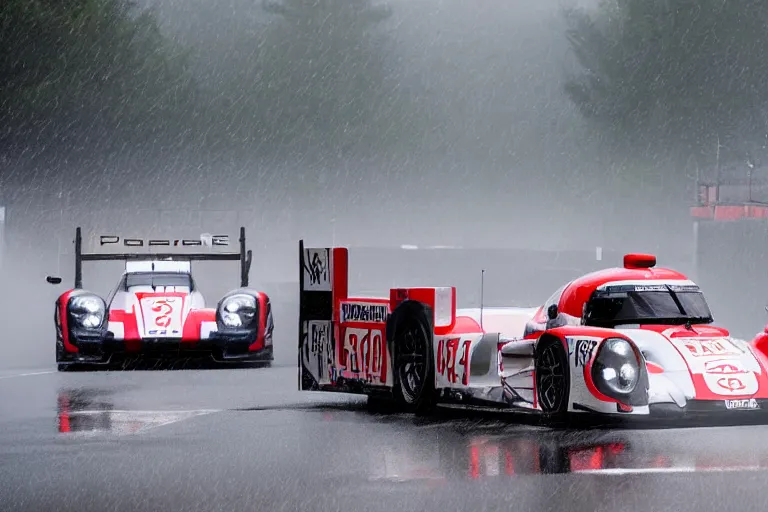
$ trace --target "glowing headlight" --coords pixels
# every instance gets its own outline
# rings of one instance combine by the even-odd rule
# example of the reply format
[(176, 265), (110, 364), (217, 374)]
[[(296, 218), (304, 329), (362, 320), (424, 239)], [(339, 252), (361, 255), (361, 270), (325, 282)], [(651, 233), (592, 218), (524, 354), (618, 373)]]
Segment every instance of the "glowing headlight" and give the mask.
[(106, 312), (106, 307), (104, 302), (99, 296), (86, 294), (73, 297), (69, 304), (69, 311), (76, 323), (83, 327), (91, 329), (96, 328), (102, 325)]
[(596, 359), (596, 363), (603, 381), (608, 388), (618, 394), (629, 394), (634, 390), (638, 383), (640, 375), (640, 370), (636, 356), (632, 347), (625, 339), (613, 338), (606, 341)]
[(606, 349), (621, 357), (630, 357), (634, 358), (633, 350), (629, 343), (625, 340), (617, 338), (607, 340), (606, 345)]
[(97, 327), (101, 325), (101, 317), (94, 315), (88, 315), (82, 318), (81, 323), (84, 327), (93, 328)]
[(228, 327), (247, 327), (254, 319), (256, 312), (256, 300), (254, 296), (243, 294), (238, 294), (225, 298), (220, 305), (220, 316), (224, 325)]

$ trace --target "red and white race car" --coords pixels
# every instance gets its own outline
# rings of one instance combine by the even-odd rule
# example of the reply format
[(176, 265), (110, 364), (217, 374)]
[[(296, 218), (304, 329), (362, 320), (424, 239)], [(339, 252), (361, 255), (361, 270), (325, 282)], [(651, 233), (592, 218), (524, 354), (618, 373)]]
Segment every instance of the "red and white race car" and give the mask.
[(540, 308), (511, 308), (457, 309), (455, 287), (392, 288), (388, 297), (372, 298), (349, 294), (347, 248), (306, 248), (300, 244), (300, 389), (356, 393), (393, 398), (405, 411), (426, 412), (439, 403), (493, 406), (541, 414), (550, 421), (575, 413), (630, 417), (674, 413), (733, 413), (758, 410), (768, 406), (768, 359), (760, 337), (748, 342), (731, 337), (726, 329), (712, 325), (712, 316), (701, 289), (680, 272), (656, 267), (654, 255), (627, 254), (623, 266), (590, 273), (563, 285)]
[[(82, 253), (81, 229), (77, 227), (75, 243), (75, 287), (59, 296), (55, 304), (56, 355), (59, 371), (72, 366), (108, 365), (118, 359), (139, 356), (209, 356), (218, 362), (251, 362), (268, 364), (273, 358), (273, 321), (270, 300), (266, 293), (247, 287), (252, 254), (245, 246), (245, 229), (240, 229), (240, 252), (222, 252), (218, 249), (229, 245), (229, 236), (203, 236), (199, 239), (185, 240), (163, 240), (121, 239), (117, 236), (103, 235), (99, 237), (100, 247), (109, 247), (162, 249), (164, 253)], [(214, 309), (208, 307), (192, 276), (191, 261), (240, 261), (241, 287), (224, 295)], [(87, 261), (116, 261), (125, 260), (125, 269), (115, 288), (106, 299), (82, 288), (82, 262)], [(207, 252), (182, 252), (190, 247), (199, 249), (206, 246)], [(60, 284), (61, 277), (47, 277), (49, 283)]]

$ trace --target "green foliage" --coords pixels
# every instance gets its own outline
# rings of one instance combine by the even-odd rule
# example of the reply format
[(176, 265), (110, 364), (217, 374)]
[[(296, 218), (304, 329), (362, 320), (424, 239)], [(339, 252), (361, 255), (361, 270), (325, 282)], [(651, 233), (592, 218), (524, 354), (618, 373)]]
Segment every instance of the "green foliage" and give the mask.
[(681, 162), (692, 156), (703, 165), (713, 166), (718, 139), (726, 149), (721, 156), (727, 160), (744, 162), (745, 155), (763, 151), (768, 131), (768, 62), (765, 58), (768, 47), (768, 4), (757, 0), (732, 1), (714, 0), (602, 0), (596, 11), (572, 10), (567, 12), (570, 28), (568, 34), (572, 49), (583, 71), (566, 83), (566, 92), (587, 118), (593, 120), (602, 133), (624, 147), (634, 147), (646, 152), (665, 152), (676, 154)]
[(261, 11), (218, 46), (219, 54), (206, 47), (182, 50), (161, 34), (154, 12), (137, 8), (131, 0), (3, 0), (0, 11), (0, 145), (22, 149), (44, 146), (89, 151), (120, 151), (142, 145), (175, 151), (180, 143), (209, 152), (240, 147), (259, 151), (302, 142), (316, 146), (340, 147), (408, 137), (403, 118), (412, 114), (398, 81), (398, 62), (383, 29), (392, 12), (367, 0), (267, 0), (253, 7)]
[(78, 147), (93, 149), (94, 137), (108, 134), (123, 143), (154, 141), (174, 125), (191, 100), (194, 89), (189, 74), (185, 72), (184, 55), (163, 39), (151, 11), (140, 11), (128, 0), (5, 0), (0, 7), (0, 126), (5, 127), (1, 141), (29, 146), (35, 139), (51, 145), (63, 143)]

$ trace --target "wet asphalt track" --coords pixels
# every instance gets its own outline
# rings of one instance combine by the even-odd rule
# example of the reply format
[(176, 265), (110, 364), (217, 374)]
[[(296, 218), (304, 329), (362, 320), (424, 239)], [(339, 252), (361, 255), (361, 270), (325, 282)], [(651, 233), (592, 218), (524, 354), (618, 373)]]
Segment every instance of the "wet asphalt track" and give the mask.
[(368, 411), (359, 397), (296, 392), (297, 370), (291, 364), (262, 369), (58, 373), (50, 369), (0, 371), (0, 510), (5, 511), (319, 511), (441, 511), (499, 510), (524, 511), (685, 511), (768, 511), (768, 426), (718, 427), (687, 429), (555, 431), (532, 426), (520, 426), (499, 415), (474, 416), (444, 412), (427, 419), (376, 414)]

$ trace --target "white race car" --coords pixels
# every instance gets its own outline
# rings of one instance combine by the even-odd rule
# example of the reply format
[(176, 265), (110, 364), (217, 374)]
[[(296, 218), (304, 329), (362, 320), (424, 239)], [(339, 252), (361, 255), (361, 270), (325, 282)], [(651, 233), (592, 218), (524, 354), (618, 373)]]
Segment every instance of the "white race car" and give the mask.
[(768, 406), (768, 360), (757, 344), (733, 338), (726, 329), (716, 326), (700, 288), (681, 273), (657, 267), (654, 255), (632, 254), (624, 256), (624, 266), (587, 274), (563, 285), (540, 308), (513, 308), (457, 309), (455, 287), (392, 288), (384, 298), (357, 297), (349, 293), (347, 248), (305, 248), (301, 241), (299, 389), (355, 393), (391, 398), (405, 411), (426, 412), (439, 403), (493, 406), (541, 414), (548, 420), (564, 419), (566, 415), (604, 415), (633, 417), (672, 413), (749, 413)]
[[(81, 229), (77, 228), (75, 243), (75, 286), (58, 297), (55, 308), (56, 358), (60, 370), (84, 366), (104, 366), (117, 361), (138, 356), (188, 357), (202, 355), (220, 362), (268, 363), (273, 360), (273, 321), (270, 300), (266, 293), (248, 287), (251, 252), (245, 249), (245, 229), (240, 229), (240, 252), (223, 252), (217, 250), (230, 244), (227, 236), (204, 237), (193, 240), (152, 240), (124, 239), (121, 245), (135, 251), (128, 253), (82, 253)], [(224, 295), (215, 307), (207, 307), (192, 275), (192, 261), (229, 261), (240, 261), (241, 286)], [(112, 293), (106, 299), (82, 288), (82, 262), (87, 261), (110, 261), (125, 260), (125, 269)], [(99, 236), (100, 246), (108, 248), (121, 242), (118, 236)], [(139, 253), (137, 247), (155, 249), (159, 246), (163, 252)], [(207, 252), (188, 253), (183, 251), (191, 247), (199, 249), (206, 246)], [(47, 277), (49, 283), (60, 284), (61, 277)]]

